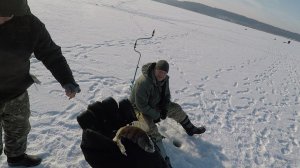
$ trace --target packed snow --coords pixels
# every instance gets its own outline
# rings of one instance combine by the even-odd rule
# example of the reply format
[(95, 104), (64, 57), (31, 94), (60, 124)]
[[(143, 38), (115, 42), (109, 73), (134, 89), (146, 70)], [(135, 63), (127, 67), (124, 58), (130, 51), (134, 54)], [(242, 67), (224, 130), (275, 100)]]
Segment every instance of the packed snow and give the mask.
[[(300, 134), (299, 130), (300, 116), (300, 43), (293, 41), (287, 45), (288, 39), (252, 29), (160, 3), (148, 0), (41, 0), (37, 1), (29, 0), (32, 12), (44, 22), (55, 42), (60, 45), (65, 56), (82, 91), (74, 99), (68, 100), (63, 89), (41, 62), (34, 58), (31, 59), (31, 73), (37, 76), (42, 85), (33, 85), (29, 90), (31, 105), (31, 120), (32, 129), (28, 138), (28, 153), (40, 155), (44, 160), (38, 168), (86, 168), (90, 167), (85, 160), (80, 148), (82, 131), (75, 118), (87, 108), (88, 104), (110, 97), (120, 100), (129, 96), (131, 82), (133, 78), (139, 55), (133, 49), (135, 39), (142, 37), (150, 37), (154, 28), (156, 32), (152, 39), (138, 42), (137, 48), (142, 54), (140, 67), (146, 63), (164, 59), (170, 62), (170, 87), (173, 100), (181, 105), (195, 125), (205, 125), (208, 131), (202, 135), (188, 136), (180, 125), (168, 118), (159, 124), (159, 131), (166, 137), (163, 142), (174, 168), (270, 167), (279, 168), (285, 167), (296, 168), (300, 166)], [(0, 158), (0, 168), (7, 168), (6, 157), (4, 153)], [(139, 67), (137, 75), (141, 74)]]

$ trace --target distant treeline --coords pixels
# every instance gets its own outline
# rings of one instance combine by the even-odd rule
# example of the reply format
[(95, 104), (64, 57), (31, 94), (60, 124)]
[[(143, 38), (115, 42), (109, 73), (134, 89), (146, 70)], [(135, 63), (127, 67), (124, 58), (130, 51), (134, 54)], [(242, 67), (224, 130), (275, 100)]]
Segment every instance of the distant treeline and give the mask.
[(276, 35), (288, 38), (288, 39), (292, 39), (297, 41), (300, 42), (300, 34), (295, 33), (267, 24), (258, 21), (238, 14), (234, 13), (221, 9), (215, 8), (199, 3), (185, 1), (169, 0), (152, 0), (174, 6), (192, 11), (206, 15), (213, 17), (231, 22), (248, 27), (262, 31)]

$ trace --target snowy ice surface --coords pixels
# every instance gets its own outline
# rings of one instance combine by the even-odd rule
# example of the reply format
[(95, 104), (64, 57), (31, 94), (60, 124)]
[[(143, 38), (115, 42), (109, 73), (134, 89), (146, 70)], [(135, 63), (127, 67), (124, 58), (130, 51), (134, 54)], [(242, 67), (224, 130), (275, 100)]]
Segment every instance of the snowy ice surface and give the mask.
[[(191, 137), (186, 134), (180, 125), (168, 118), (159, 124), (159, 131), (166, 137), (163, 141), (174, 168), (271, 167), (277, 168), (288, 167), (293, 168), (300, 167), (300, 134), (299, 130), (300, 116), (300, 43), (292, 41), (289, 45), (285, 43), (288, 39), (269, 34), (185, 10), (148, 0), (37, 0), (29, 0), (32, 12), (44, 22), (56, 43), (60, 45), (77, 81), (83, 91), (70, 101), (59, 84), (36, 58), (31, 59), (31, 72), (42, 81), (42, 85), (33, 85), (29, 90), (32, 111), (31, 120), (32, 129), (28, 138), (28, 153), (40, 155), (44, 160), (38, 168), (71, 168), (90, 167), (85, 160), (80, 148), (82, 130), (77, 123), (76, 117), (85, 110), (88, 104), (111, 96), (117, 100), (128, 97), (131, 83), (138, 60), (138, 54), (132, 49), (136, 38), (151, 36), (152, 30), (156, 30), (155, 36), (150, 40), (139, 41), (137, 48), (142, 54), (140, 65), (162, 59), (168, 60), (170, 64), (170, 77), (172, 100), (180, 104), (195, 125), (206, 125), (207, 133)], [(7, 168), (6, 155), (1, 155), (0, 160), (0, 168)], [(172, 142), (182, 144), (178, 149)], [(138, 68), (138, 75), (142, 74)]]

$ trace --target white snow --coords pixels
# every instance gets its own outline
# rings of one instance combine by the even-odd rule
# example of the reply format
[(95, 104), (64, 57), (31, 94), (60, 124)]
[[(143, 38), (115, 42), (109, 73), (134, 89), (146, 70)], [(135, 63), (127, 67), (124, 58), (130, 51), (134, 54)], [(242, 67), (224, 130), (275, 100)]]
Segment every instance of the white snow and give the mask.
[[(77, 123), (76, 117), (85, 110), (88, 104), (111, 96), (117, 100), (128, 97), (131, 83), (138, 60), (138, 54), (132, 49), (136, 38), (151, 36), (152, 30), (156, 30), (155, 36), (150, 40), (139, 41), (137, 48), (142, 54), (140, 65), (162, 59), (168, 60), (170, 64), (170, 78), (172, 99), (181, 105), (195, 125), (206, 125), (207, 133), (191, 137), (186, 134), (180, 125), (168, 118), (159, 124), (159, 129), (165, 137), (164, 143), (174, 168), (267, 167), (281, 168), (286, 167), (295, 168), (300, 166), (300, 134), (299, 130), (300, 116), (300, 43), (293, 41), (289, 45), (285, 43), (288, 39), (241, 26), (185, 10), (148, 0), (41, 0), (37, 1), (29, 0), (32, 12), (44, 22), (56, 43), (60, 45), (77, 81), (83, 91), (70, 101), (59, 84), (38, 60), (32, 58), (31, 71), (42, 81), (41, 85), (32, 86), (29, 90), (32, 111), (31, 120), (32, 129), (28, 138), (28, 153), (41, 155), (43, 161), (39, 168), (71, 168), (90, 167), (84, 158), (80, 148), (82, 130)], [(7, 168), (6, 155), (1, 155), (0, 160), (0, 168)], [(172, 143), (182, 144), (178, 149)], [(138, 68), (138, 75), (142, 74)]]

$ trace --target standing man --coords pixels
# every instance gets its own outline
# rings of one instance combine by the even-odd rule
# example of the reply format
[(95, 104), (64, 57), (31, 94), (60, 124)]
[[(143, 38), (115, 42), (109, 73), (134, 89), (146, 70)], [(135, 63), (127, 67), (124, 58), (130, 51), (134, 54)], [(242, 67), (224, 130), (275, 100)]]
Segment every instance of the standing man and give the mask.
[(191, 136), (195, 134), (201, 134), (206, 131), (205, 127), (196, 127), (192, 124), (187, 115), (182, 109), (180, 105), (176, 103), (170, 101), (169, 78), (168, 74), (169, 68), (168, 62), (164, 60), (160, 60), (160, 61), (152, 63), (145, 64), (142, 68), (142, 75), (136, 80), (135, 84), (132, 89), (130, 100), (135, 110), (138, 120), (144, 122), (149, 126), (150, 130), (148, 134), (157, 145), (160, 149), (162, 156), (168, 160), (168, 158), (163, 147), (162, 142), (163, 137), (158, 131), (158, 129), (155, 123), (159, 122), (161, 118), (162, 119), (169, 117), (180, 123), (185, 130), (187, 134)]
[(61, 51), (60, 47), (53, 42), (44, 24), (35, 16), (31, 12), (26, 0), (0, 0), (0, 156), (3, 150), (2, 135), (2, 128), (4, 133), (4, 144), (5, 142), (4, 152), (7, 156), (8, 165), (12, 167), (19, 166), (29, 167), (39, 165), (42, 159), (37, 156), (26, 154), (27, 142), (27, 137), (31, 127), (29, 122), (30, 112), (29, 98), (27, 90), (34, 82), (34, 77), (29, 74), (31, 53), (34, 53), (35, 57), (43, 63), (65, 90), (66, 94), (70, 99), (80, 92), (79, 86), (74, 79), (71, 71)]

